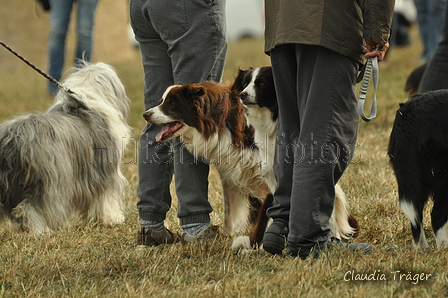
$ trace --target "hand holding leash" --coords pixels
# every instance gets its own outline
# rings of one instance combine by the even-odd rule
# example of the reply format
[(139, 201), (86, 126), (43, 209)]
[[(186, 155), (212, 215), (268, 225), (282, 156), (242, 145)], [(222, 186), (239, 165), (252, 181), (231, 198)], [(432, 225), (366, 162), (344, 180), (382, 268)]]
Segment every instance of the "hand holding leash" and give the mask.
[[(368, 60), (358, 77), (357, 82), (360, 82), (362, 77), (362, 84), (360, 90), (360, 94), (358, 102), (358, 111), (362, 119), (367, 122), (371, 121), (372, 119), (376, 117), (377, 107), (376, 95), (376, 91), (378, 83), (379, 71), (378, 66), (378, 62), (383, 60), (387, 51), (389, 47), (389, 43), (387, 41), (383, 46), (378, 43), (370, 41), (366, 41), (367, 51), (365, 56)], [(372, 76), (373, 74), (374, 91), (373, 100), (369, 117), (366, 116), (364, 112), (364, 107), (367, 90)]]
[(375, 42), (370, 41), (366, 41), (366, 45), (365, 56), (367, 60), (371, 57), (377, 57), (378, 61), (379, 62), (383, 61), (390, 46), (388, 42), (382, 44)]

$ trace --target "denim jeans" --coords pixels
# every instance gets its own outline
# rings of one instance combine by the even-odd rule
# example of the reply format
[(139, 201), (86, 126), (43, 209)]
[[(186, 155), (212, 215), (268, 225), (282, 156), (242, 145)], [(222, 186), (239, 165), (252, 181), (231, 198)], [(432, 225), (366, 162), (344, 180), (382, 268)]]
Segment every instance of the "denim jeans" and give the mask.
[(421, 60), (426, 61), (431, 58), (434, 53), (438, 43), (441, 39), (442, 33), (442, 28), (443, 24), (447, 0), (414, 0), (417, 12), (417, 20), (420, 34), (421, 38), (424, 48), (423, 52), (421, 56)]
[(274, 196), (274, 205), (268, 209), (268, 216), (274, 219), (282, 219), (289, 222), (289, 231), (288, 240), (304, 247), (311, 247), (317, 242), (326, 241), (331, 235), (328, 223), (333, 211), (335, 196), (335, 186), (352, 159), (356, 142), (359, 119), (356, 96), (354, 92), (357, 72), (359, 66), (357, 62), (345, 56), (319, 46), (292, 44), (276, 46), (270, 53), (274, 78), (279, 105), (279, 123), (274, 166), (275, 175), (278, 183)]
[[(227, 47), (225, 21), (225, 0), (131, 0), (130, 5), (131, 24), (140, 47), (145, 79), (144, 92), (145, 110), (157, 105), (166, 87), (173, 84), (197, 83), (206, 80), (221, 81)], [(163, 143), (155, 143), (155, 137), (162, 127), (153, 125), (147, 125), (140, 136), (139, 167), (139, 183), (137, 192), (139, 199), (137, 206), (141, 221), (162, 222), (171, 206), (170, 184), (175, 173), (175, 186), (178, 199), (178, 215), (181, 225), (210, 222), (211, 205), (208, 200), (208, 182), (209, 166), (193, 157), (177, 140)]]
[(442, 39), (438, 45), (434, 54), (430, 60), (427, 66), (420, 83), (418, 90), (421, 93), (441, 89), (448, 89), (448, 79), (447, 81), (448, 73), (448, 2), (445, 11), (445, 18), (444, 22), (442, 35)]
[[(51, 28), (48, 45), (49, 51), (49, 75), (59, 81), (61, 77), (65, 59), (65, 51), (66, 37), (69, 25), (71, 13), (74, 2), (77, 2), (77, 14), (76, 33), (77, 39), (75, 57), (75, 64), (77, 59), (83, 59), (87, 61), (91, 61), (92, 51), (92, 40), (95, 8), (97, 4), (98, 0), (50, 0), (51, 9), (50, 12), (50, 20)], [(50, 83), (48, 84), (48, 91), (51, 95), (57, 92), (57, 87)]]

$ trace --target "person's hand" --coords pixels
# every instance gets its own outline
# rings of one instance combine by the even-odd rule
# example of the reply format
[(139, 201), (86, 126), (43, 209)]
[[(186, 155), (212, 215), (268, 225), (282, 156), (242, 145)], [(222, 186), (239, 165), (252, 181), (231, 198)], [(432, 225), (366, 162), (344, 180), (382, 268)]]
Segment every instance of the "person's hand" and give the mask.
[(365, 56), (367, 59), (373, 57), (378, 57), (378, 62), (384, 60), (386, 53), (390, 46), (388, 42), (382, 46), (381, 47), (379, 43), (371, 41), (366, 41), (366, 45)]

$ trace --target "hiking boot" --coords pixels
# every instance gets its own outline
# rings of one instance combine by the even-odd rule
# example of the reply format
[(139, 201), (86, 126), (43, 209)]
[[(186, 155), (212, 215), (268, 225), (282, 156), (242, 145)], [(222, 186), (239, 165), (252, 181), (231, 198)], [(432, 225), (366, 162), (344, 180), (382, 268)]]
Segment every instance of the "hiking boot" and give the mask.
[(222, 235), (222, 234), (219, 230), (219, 226), (217, 226), (210, 224), (208, 227), (203, 230), (198, 234), (194, 236), (191, 235), (186, 232), (182, 232), (181, 239), (182, 243), (191, 243), (204, 239), (213, 239), (217, 237)]
[(275, 219), (269, 227), (265, 233), (262, 241), (263, 249), (269, 253), (274, 255), (277, 254), (282, 254), (285, 247), (287, 237), (289, 230), (287, 222), (281, 219)]
[(165, 244), (171, 244), (179, 242), (179, 236), (171, 231), (164, 227), (159, 231), (155, 231), (149, 228), (140, 227), (142, 228), (138, 232), (137, 245), (154, 246)]
[(288, 242), (286, 252), (286, 257), (293, 258), (299, 257), (304, 260), (310, 256), (314, 258), (318, 258), (321, 252), (326, 249), (341, 248), (347, 248), (351, 251), (356, 252), (360, 252), (364, 254), (369, 254), (372, 250), (372, 246), (368, 244), (364, 243), (347, 243), (343, 242), (339, 239), (333, 237), (325, 242), (315, 244), (314, 246), (308, 247), (299, 246), (299, 245), (292, 242)]

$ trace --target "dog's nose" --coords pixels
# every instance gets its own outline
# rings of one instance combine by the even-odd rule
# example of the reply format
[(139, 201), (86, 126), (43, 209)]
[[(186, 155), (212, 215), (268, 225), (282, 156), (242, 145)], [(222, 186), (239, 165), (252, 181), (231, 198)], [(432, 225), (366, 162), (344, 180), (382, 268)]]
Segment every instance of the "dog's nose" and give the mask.
[(147, 111), (143, 113), (143, 118), (148, 122), (149, 122), (152, 112), (148, 111)]
[(239, 94), (241, 100), (245, 100), (248, 96), (248, 93), (244, 91)]

